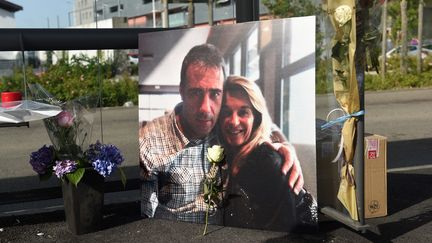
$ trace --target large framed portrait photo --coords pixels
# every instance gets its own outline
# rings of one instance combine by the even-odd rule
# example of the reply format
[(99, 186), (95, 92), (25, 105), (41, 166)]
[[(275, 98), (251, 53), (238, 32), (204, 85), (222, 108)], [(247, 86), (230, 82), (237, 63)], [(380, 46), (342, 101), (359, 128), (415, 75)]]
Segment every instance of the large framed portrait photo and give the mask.
[[(268, 116), (272, 124), (272, 131), (277, 130), (281, 133), (283, 138), (294, 146), (301, 165), (305, 183), (304, 189), (313, 197), (317, 199), (315, 136), (315, 16), (251, 22), (239, 24), (145, 33), (139, 35), (139, 112), (140, 136), (147, 136), (141, 133), (141, 129), (155, 119), (171, 113), (182, 100), (180, 93), (181, 68), (183, 60), (190, 50), (196, 46), (210, 44), (218, 49), (224, 60), (224, 76), (225, 88), (234, 87), (231, 91), (224, 88), (220, 113), (216, 124), (217, 132), (213, 131), (228, 154), (225, 158), (229, 168), (236, 168), (227, 172), (230, 189), (225, 191), (225, 196), (231, 192), (244, 198), (239, 200), (235, 199), (225, 204), (221, 223), (229, 226), (276, 230), (283, 231), (291, 229), (294, 223), (290, 209), (279, 209), (288, 204), (297, 204), (288, 200), (296, 200), (294, 196), (286, 196), (285, 191), (291, 190), (284, 185), (280, 189), (281, 181), (286, 182), (286, 178), (279, 178), (281, 173), (278, 169), (283, 160), (279, 158), (276, 152), (258, 142), (239, 159), (234, 148), (241, 148), (255, 135), (257, 121), (263, 123), (264, 117)], [(149, 147), (140, 146), (140, 154), (148, 153)], [(288, 215), (279, 220), (277, 215)], [(260, 103), (261, 95), (266, 102)], [(269, 177), (277, 177), (277, 179), (265, 179)], [(228, 81), (232, 83), (232, 87), (227, 85)], [(262, 109), (263, 103), (266, 109)]]

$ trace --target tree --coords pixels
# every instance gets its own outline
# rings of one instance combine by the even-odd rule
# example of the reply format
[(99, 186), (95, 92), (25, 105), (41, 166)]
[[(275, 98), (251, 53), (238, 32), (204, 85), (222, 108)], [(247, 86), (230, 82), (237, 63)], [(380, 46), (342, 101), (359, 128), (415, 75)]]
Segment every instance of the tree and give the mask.
[(423, 8), (424, 4), (423, 0), (420, 0), (418, 12), (418, 41), (419, 51), (417, 54), (417, 73), (419, 73), (419, 75), (422, 71), (422, 56), (421, 58), (422, 52), (420, 47), (424, 46), (423, 45)]
[[(277, 18), (298, 17), (302, 16), (319, 15), (321, 10), (319, 6), (314, 1), (308, 0), (262, 0), (262, 3), (268, 8), (269, 12), (273, 17)], [(316, 23), (317, 34), (316, 32), (316, 56), (320, 58), (322, 51), (322, 43), (323, 37), (320, 31), (320, 23), (318, 20)]]
[(386, 61), (387, 63), (386, 52), (388, 47), (387, 46), (387, 2), (389, 1), (385, 0), (383, 4), (382, 23), (383, 28), (382, 29), (382, 55), (381, 74), (382, 80), (386, 79), (385, 78), (386, 70)]
[[(391, 34), (394, 39), (395, 43), (400, 44), (400, 37), (398, 34), (401, 29), (402, 18), (401, 11), (401, 4), (400, 6), (401, 1), (388, 1), (388, 16), (393, 20), (391, 28), (392, 28)], [(418, 11), (419, 0), (408, 0), (410, 1), (405, 1), (407, 5), (407, 10), (406, 14), (407, 18), (407, 38), (410, 39), (417, 36), (418, 24), (417, 20), (418, 16), (417, 10)]]
[(301, 0), (262, 0), (262, 2), (269, 10), (271, 15), (281, 18), (304, 16), (311, 15), (315, 15), (318, 13), (318, 9), (315, 3), (313, 3), (309, 0), (299, 1)]
[(407, 26), (408, 22), (407, 17), (407, 2), (406, 0), (402, 0), (400, 4), (401, 8), (401, 54), (400, 67), (402, 75), (407, 73), (407, 37), (408, 31)]

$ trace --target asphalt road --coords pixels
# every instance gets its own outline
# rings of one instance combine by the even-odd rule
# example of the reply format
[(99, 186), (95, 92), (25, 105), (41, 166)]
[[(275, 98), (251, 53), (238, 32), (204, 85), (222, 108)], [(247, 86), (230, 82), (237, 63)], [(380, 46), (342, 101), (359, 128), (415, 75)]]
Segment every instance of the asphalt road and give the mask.
[[(430, 158), (432, 149), (432, 89), (408, 89), (410, 90), (396, 91), (366, 92), (365, 97), (365, 132), (382, 135), (388, 137), (388, 159), (387, 164), (389, 171), (407, 170), (432, 166)], [(337, 107), (336, 102), (332, 95), (322, 95), (317, 97), (317, 118), (325, 119), (332, 107)]]

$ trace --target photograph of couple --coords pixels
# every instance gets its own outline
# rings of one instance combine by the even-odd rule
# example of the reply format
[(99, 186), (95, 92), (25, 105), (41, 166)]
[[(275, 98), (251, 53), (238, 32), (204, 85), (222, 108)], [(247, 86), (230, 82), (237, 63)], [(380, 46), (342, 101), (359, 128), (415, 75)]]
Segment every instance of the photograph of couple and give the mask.
[(139, 153), (141, 173), (141, 213), (143, 217), (222, 225), (228, 226), (280, 231), (315, 230), (318, 223), (318, 211), (316, 199), (315, 134), (314, 66), (315, 31), (309, 37), (302, 34), (301, 29), (307, 26), (313, 29), (315, 25), (315, 17), (298, 18), (255, 22), (242, 24), (156, 32), (140, 35), (139, 51), (140, 57), (139, 72), (140, 76)]

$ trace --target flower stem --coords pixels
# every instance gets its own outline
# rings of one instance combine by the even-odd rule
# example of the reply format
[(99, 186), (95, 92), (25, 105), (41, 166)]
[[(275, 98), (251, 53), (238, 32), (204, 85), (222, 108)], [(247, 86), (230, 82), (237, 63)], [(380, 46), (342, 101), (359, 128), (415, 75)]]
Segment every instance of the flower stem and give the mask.
[(207, 205), (206, 215), (205, 222), (205, 226), (203, 234), (204, 237), (206, 235), (208, 223), (208, 219), (209, 205)]
[[(203, 234), (205, 236), (207, 231), (208, 221), (208, 215), (211, 202), (212, 196), (211, 198), (212, 193), (211, 192), (208, 196), (208, 200), (206, 212), (205, 225), (205, 226)], [(210, 183), (210, 192), (214, 191), (213, 190), (213, 183)], [(213, 165), (214, 167), (214, 164)]]

